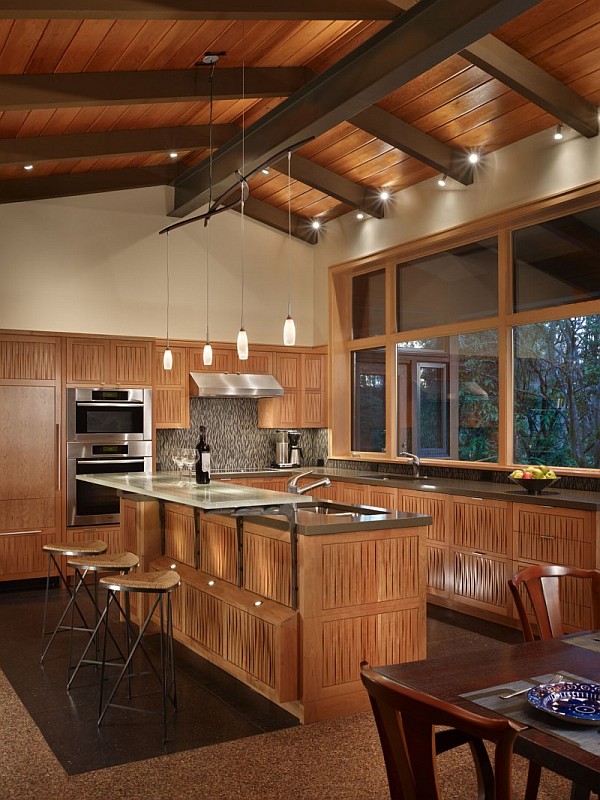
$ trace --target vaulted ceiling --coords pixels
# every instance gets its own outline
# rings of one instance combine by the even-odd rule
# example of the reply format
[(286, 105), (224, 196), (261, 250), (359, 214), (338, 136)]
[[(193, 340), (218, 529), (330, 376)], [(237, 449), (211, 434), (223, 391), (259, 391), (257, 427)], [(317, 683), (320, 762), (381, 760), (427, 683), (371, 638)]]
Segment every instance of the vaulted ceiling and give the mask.
[[(240, 173), (249, 181), (245, 213), (280, 230), (288, 231), (288, 195), (293, 233), (309, 242), (317, 241), (311, 220), (327, 221), (355, 209), (380, 218), (386, 212), (380, 189), (393, 193), (440, 173), (466, 185), (477, 180), (478, 167), (467, 161), (470, 153), (486, 154), (559, 123), (585, 137), (597, 136), (600, 93), (600, 7), (597, 0), (420, 0), (99, 0), (0, 0), (0, 204), (162, 184), (175, 186), (173, 217), (183, 219), (206, 206), (208, 200), (237, 187)], [(206, 52), (222, 52), (214, 68), (201, 63)], [(209, 127), (211, 84), (213, 95), (212, 141)]]

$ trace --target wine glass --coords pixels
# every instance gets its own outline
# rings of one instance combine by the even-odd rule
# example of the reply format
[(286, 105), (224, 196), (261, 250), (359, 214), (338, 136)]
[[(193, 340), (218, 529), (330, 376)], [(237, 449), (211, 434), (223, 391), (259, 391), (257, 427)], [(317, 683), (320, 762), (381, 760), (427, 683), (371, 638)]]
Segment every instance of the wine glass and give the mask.
[(188, 448), (181, 451), (181, 454), (184, 467), (188, 470), (188, 486), (192, 481), (192, 472), (199, 457), (197, 450), (194, 448)]
[(184, 464), (182, 450), (175, 450), (172, 456), (175, 466), (179, 471), (179, 480), (178, 485), (183, 485), (183, 470)]

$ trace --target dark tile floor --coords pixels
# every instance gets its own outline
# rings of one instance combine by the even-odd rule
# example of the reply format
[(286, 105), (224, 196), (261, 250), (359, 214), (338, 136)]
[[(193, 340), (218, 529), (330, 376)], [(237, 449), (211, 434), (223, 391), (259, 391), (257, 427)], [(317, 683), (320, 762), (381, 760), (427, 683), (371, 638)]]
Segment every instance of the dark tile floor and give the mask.
[[(170, 714), (168, 740), (163, 745), (160, 715), (110, 708), (101, 727), (97, 728), (98, 704), (98, 674), (94, 667), (84, 667), (77, 676), (70, 694), (66, 692), (68, 634), (58, 635), (41, 667), (40, 662), (40, 640), (44, 594), (42, 588), (22, 585), (0, 588), (0, 666), (67, 773), (74, 774), (254, 735), (297, 725), (297, 719), (213, 665), (176, 644), (178, 714)], [(428, 653), (430, 657), (447, 656), (470, 647), (482, 648), (493, 639), (507, 642), (520, 641), (520, 633), (431, 606), (428, 617)], [(160, 691), (153, 676), (135, 680), (133, 705), (147, 709), (160, 707)], [(65, 600), (64, 592), (53, 591), (50, 612), (55, 620)]]

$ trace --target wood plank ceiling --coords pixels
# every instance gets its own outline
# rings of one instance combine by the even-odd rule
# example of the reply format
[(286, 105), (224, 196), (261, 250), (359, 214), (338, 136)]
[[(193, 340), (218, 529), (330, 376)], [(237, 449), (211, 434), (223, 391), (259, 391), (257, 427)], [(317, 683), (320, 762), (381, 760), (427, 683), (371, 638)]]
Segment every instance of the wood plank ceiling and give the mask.
[[(378, 217), (386, 212), (378, 191), (396, 192), (442, 172), (466, 184), (478, 178), (466, 155), (475, 151), (483, 156), (516, 141), (562, 123), (584, 136), (597, 136), (600, 93), (600, 5), (598, 0), (475, 0), (458, 4), (452, 0), (247, 0), (204, 2), (195, 0), (0, 0), (0, 203), (170, 183), (175, 186), (174, 218), (199, 210), (208, 201), (209, 171), (210, 66), (197, 65), (207, 51), (224, 52), (213, 70), (213, 191), (236, 185), (235, 170), (251, 174), (246, 213), (286, 232), (288, 224), (288, 148), (307, 139), (290, 157), (292, 232), (308, 241), (317, 241), (310, 220), (325, 222), (357, 208)], [(256, 168), (269, 160), (268, 175)]]

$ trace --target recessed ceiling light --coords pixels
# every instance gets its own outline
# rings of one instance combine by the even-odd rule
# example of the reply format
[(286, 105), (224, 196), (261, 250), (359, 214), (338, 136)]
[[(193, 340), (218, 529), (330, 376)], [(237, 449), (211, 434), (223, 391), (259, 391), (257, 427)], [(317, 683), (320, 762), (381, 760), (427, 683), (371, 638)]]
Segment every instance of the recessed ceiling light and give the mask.
[(321, 225), (321, 222), (318, 220), (316, 219), (311, 222), (311, 224), (312, 228), (316, 230), (320, 229)]
[(33, 166), (32, 164), (28, 164), (24, 166), (24, 170), (29, 171), (33, 170)]
[(555, 129), (554, 136), (555, 141), (556, 140), (561, 140), (563, 137), (563, 133), (562, 131), (563, 127), (562, 123), (558, 123)]
[(176, 152), (171, 152), (170, 154), (169, 152), (169, 157), (173, 159), (178, 157), (178, 153)]
[(469, 154), (468, 159), (470, 163), (474, 164), (478, 163), (479, 159), (480, 158), (478, 153), (477, 152), (473, 152)]
[(389, 199), (390, 195), (389, 191), (385, 189), (384, 189), (380, 191), (380, 196), (381, 200), (385, 201)]

